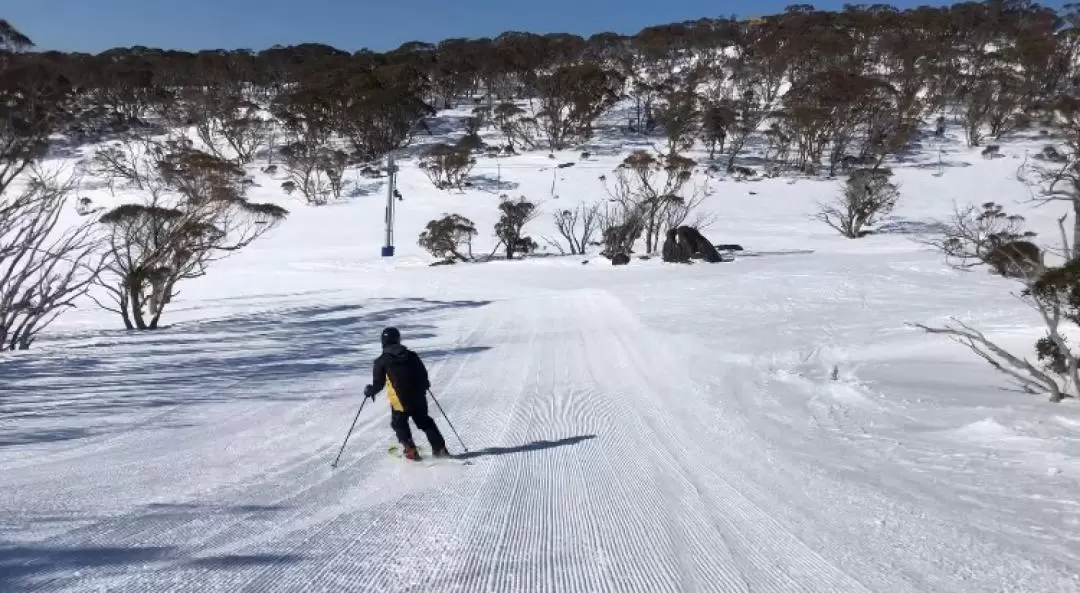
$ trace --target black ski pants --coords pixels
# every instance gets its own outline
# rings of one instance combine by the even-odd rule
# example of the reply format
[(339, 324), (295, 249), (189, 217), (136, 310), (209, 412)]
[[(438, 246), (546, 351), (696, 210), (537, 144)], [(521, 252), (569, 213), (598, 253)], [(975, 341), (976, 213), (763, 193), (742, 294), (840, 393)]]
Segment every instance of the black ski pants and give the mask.
[(415, 447), (409, 424), (410, 417), (419, 429), (424, 432), (433, 452), (445, 448), (445, 441), (435, 422), (430, 416), (426, 404), (418, 406), (412, 406), (406, 411), (391, 410), (391, 425), (399, 442), (406, 447)]

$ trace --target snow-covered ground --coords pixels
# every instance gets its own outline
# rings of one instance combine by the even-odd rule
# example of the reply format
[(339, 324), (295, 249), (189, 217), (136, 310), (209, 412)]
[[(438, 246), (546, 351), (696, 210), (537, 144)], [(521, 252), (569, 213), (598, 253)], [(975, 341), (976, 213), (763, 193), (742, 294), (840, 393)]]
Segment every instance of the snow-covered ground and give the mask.
[[(594, 255), (434, 267), (415, 241), (427, 220), (455, 211), (478, 226), (477, 253), (491, 251), (499, 194), (537, 200), (543, 213), (528, 229), (533, 238), (554, 234), (549, 213), (568, 205), (607, 198), (598, 177), (610, 173), (628, 146), (610, 138), (583, 162), (575, 151), (481, 160), (473, 174), (488, 181), (464, 193), (435, 191), (413, 160), (401, 161), (396, 258), (380, 259), (385, 186), (363, 179), (354, 197), (323, 207), (306, 207), (261, 173), (251, 198), (287, 204), (292, 213), (282, 227), (183, 288), (156, 333), (125, 333), (114, 316), (89, 306), (66, 314), (30, 351), (0, 357), (0, 591), (461, 591), (582, 593), (595, 591), (1032, 592), (1080, 591), (1080, 410), (1017, 391), (962, 347), (905, 326), (959, 316), (1020, 349), (1040, 334), (1034, 314), (1009, 294), (1011, 283), (984, 271), (956, 272), (909, 234), (951, 213), (952, 204), (994, 200), (1025, 214), (1045, 237), (1056, 237), (1054, 207), (1032, 209), (1015, 169), (1037, 140), (1007, 142), (1001, 159), (987, 160), (953, 140), (894, 165), (903, 196), (887, 233), (849, 241), (812, 218), (817, 203), (836, 195), (839, 180), (711, 181), (709, 239), (757, 250), (813, 251), (688, 266), (638, 260), (619, 268)], [(409, 464), (385, 454), (393, 439), (385, 396), (363, 409), (337, 469), (330, 467), (360, 403), (382, 327), (394, 324), (428, 363), (437, 399), (469, 449), (468, 463)], [(455, 453), (463, 449), (434, 404), (431, 409)]]

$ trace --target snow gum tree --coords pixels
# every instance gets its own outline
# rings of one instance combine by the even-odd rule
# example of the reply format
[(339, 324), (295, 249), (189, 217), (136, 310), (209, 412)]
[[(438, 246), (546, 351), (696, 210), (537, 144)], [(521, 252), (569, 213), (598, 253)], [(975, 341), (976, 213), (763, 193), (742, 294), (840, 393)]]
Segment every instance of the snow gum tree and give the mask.
[(899, 198), (898, 187), (889, 181), (889, 172), (881, 169), (858, 169), (851, 174), (845, 183), (841, 196), (831, 204), (822, 205), (817, 217), (849, 239), (859, 238), (866, 235), (865, 227), (876, 223), (880, 218), (888, 215), (894, 208)]
[(446, 261), (469, 261), (473, 259), (472, 252), (472, 239), (478, 234), (475, 225), (471, 220), (456, 214), (447, 214), (443, 218), (429, 221), (418, 239), (418, 244), (437, 258)]
[(99, 218), (107, 232), (107, 258), (99, 282), (109, 297), (109, 302), (97, 301), (101, 307), (119, 314), (128, 329), (155, 330), (166, 307), (177, 294), (179, 282), (205, 275), (211, 263), (238, 251), (275, 227), (288, 213), (277, 205), (248, 202), (244, 196), (250, 182), (239, 167), (231, 162), (193, 148), (189, 143), (174, 142), (155, 164), (155, 189), (143, 203), (128, 203), (113, 209)]
[(524, 235), (524, 226), (536, 217), (536, 205), (522, 197), (517, 200), (503, 199), (498, 206), (502, 215), (495, 225), (495, 233), (505, 249), (506, 259), (511, 260), (516, 253), (527, 253), (535, 249), (536, 243), (528, 236)]
[(476, 162), (467, 146), (454, 146), (444, 143), (438, 143), (427, 149), (419, 164), (420, 168), (425, 172), (431, 182), (437, 189), (444, 190), (456, 189), (461, 190), (468, 179), (469, 174)]
[[(938, 328), (916, 325), (928, 332), (947, 335), (963, 344), (1029, 391), (1049, 393), (1051, 401), (1080, 396), (1080, 355), (1069, 342), (1070, 331), (1074, 337), (1080, 326), (1080, 171), (1080, 102), (1072, 96), (1065, 96), (1052, 103), (1051, 110), (1064, 136), (1063, 147), (1044, 150), (1030, 176), (1025, 170), (1020, 178), (1039, 187), (1035, 200), (1045, 203), (1059, 201), (1069, 203), (1069, 211), (1059, 218), (1060, 246), (1056, 254), (1064, 263), (1048, 266), (1043, 260), (1043, 249), (1030, 241), (1036, 233), (1024, 230), (1023, 217), (1007, 214), (995, 203), (984, 204), (982, 212), (974, 216), (974, 209), (959, 212), (937, 244), (946, 255), (985, 264), (1004, 276), (1015, 278), (1022, 285), (1018, 298), (1038, 313), (1046, 332), (1035, 344), (1036, 363), (1011, 353), (978, 330), (960, 322)], [(1071, 242), (1064, 223), (1070, 213), (1074, 217)]]
[(62, 178), (58, 172), (47, 172), (34, 168), (21, 191), (0, 191), (0, 350), (21, 350), (29, 348), (37, 335), (88, 291), (100, 269), (100, 237), (90, 222), (66, 227), (61, 222), (63, 214), (74, 206), (75, 178)]
[(320, 87), (301, 85), (277, 97), (272, 110), (286, 131), (286, 144), (281, 149), (288, 177), (287, 188), (299, 190), (310, 205), (321, 205), (327, 203), (331, 197), (340, 197), (342, 186), (342, 176), (348, 161), (348, 155), (335, 147), (332, 143), (336, 122), (336, 110), (332, 95), (320, 94)]
[[(619, 205), (619, 222), (612, 224), (624, 229), (631, 228), (644, 233), (647, 253), (654, 253), (659, 247), (661, 239), (670, 224), (681, 224), (689, 213), (702, 203), (704, 195), (698, 192), (689, 197), (682, 195), (685, 186), (692, 178), (694, 161), (688, 158), (671, 154), (659, 157), (643, 150), (636, 150), (624, 159), (614, 172), (615, 182), (609, 187), (605, 178), (605, 186), (614, 201)], [(625, 226), (633, 220), (633, 225)]]
[(1042, 250), (1030, 241), (1036, 234), (1024, 229), (1023, 217), (1008, 214), (996, 203), (985, 203), (980, 211), (971, 207), (959, 210), (934, 240), (926, 241), (941, 250), (953, 266), (964, 269), (984, 265), (1021, 285), (1016, 297), (1036, 312), (1046, 334), (1034, 344), (1035, 362), (1010, 351), (976, 328), (956, 319), (943, 327), (909, 324), (932, 334), (945, 335), (962, 344), (1025, 390), (1032, 393), (1048, 393), (1052, 402), (1080, 395), (1078, 376), (1080, 354), (1070, 343), (1069, 336), (1080, 330), (1080, 260), (1073, 258), (1063, 226), (1061, 253), (1066, 257), (1061, 265), (1046, 265), (1042, 260)]
[(660, 104), (656, 110), (656, 118), (668, 139), (668, 154), (678, 154), (684, 152), (692, 147), (699, 129), (701, 112), (699, 106), (699, 97), (693, 87), (693, 77), (688, 81), (672, 81), (664, 86)]
[(550, 150), (561, 150), (574, 143), (592, 138), (593, 125), (597, 118), (614, 105), (620, 97), (623, 81), (622, 75), (594, 64), (579, 64), (558, 67), (553, 73), (539, 77), (536, 84), (540, 95), (540, 108), (536, 118), (547, 137)]

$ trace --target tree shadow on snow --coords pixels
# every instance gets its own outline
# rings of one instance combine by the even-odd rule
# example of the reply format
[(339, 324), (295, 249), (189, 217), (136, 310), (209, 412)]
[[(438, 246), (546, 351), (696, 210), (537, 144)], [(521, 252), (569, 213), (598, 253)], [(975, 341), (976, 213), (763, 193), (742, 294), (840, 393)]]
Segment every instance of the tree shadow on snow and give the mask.
[(482, 174), (471, 176), (468, 180), (469, 186), (474, 189), (491, 193), (495, 193), (516, 190), (520, 185), (518, 182), (501, 179), (487, 175)]
[[(31, 443), (77, 439), (134, 427), (170, 428), (164, 418), (155, 421), (144, 414), (124, 416), (124, 412), (229, 401), (305, 401), (315, 396), (334, 397), (340, 394), (313, 393), (307, 388), (315, 381), (363, 379), (369, 374), (371, 361), (378, 354), (380, 329), (389, 324), (400, 328), (405, 344), (437, 336), (431, 318), (445, 311), (486, 306), (490, 301), (446, 301), (423, 299), (396, 299), (361, 305), (322, 305), (263, 311), (213, 320), (183, 323), (151, 332), (115, 332), (74, 340), (55, 351), (0, 358), (0, 379), (6, 390), (0, 401), (0, 416), (8, 420), (0, 447)], [(440, 358), (476, 352), (477, 346), (433, 351)]]
[(510, 447), (490, 447), (485, 449), (467, 452), (454, 456), (459, 459), (469, 459), (488, 456), (496, 456), (545, 450), (565, 446), (578, 444), (578, 443), (596, 438), (596, 435), (591, 434), (565, 438), (553, 441), (547, 440), (534, 441), (526, 444)]
[(99, 546), (59, 547), (26, 545), (18, 546), (0, 546), (0, 590), (11, 592), (30, 589), (35, 584), (48, 580), (52, 586), (68, 584), (100, 573), (103, 578), (125, 566), (139, 567), (145, 572), (147, 563), (164, 562), (177, 563), (167, 567), (162, 567), (161, 571), (195, 568), (224, 571), (279, 564), (294, 563), (304, 560), (303, 556), (292, 554), (223, 555), (200, 558), (185, 558), (178, 548), (161, 546), (147, 547), (121, 547)]
[(897, 217), (893, 217), (878, 225), (870, 234), (929, 235), (939, 235), (946, 231), (946, 225), (938, 221), (929, 221), (909, 219)]
[(417, 353), (426, 361), (432, 361), (455, 356), (459, 356), (483, 352), (491, 349), (491, 346), (467, 346), (463, 347), (436, 349), (417, 349)]
[(40, 442), (56, 442), (83, 438), (91, 434), (91, 430), (85, 427), (69, 427), (65, 428), (47, 428), (31, 431), (0, 434), (0, 447), (35, 443)]
[[(107, 540), (98, 544), (77, 546), (0, 543), (0, 592), (26, 590), (47, 580), (54, 587), (71, 586), (83, 578), (106, 578), (127, 567), (137, 567), (143, 572), (152, 571), (164, 580), (168, 571), (195, 568), (220, 571), (240, 570), (252, 567), (295, 563), (304, 560), (304, 556), (293, 554), (230, 554), (199, 556), (198, 550), (172, 546), (145, 546), (111, 545)], [(198, 520), (203, 520), (209, 515), (230, 515), (230, 520), (240, 517), (265, 522), (267, 513), (284, 510), (288, 507), (257, 505), (217, 506), (181, 504), (151, 504), (128, 515), (99, 518), (104, 523), (93, 526), (106, 532), (115, 526), (127, 528), (136, 527), (141, 523), (161, 528), (171, 524), (177, 527)], [(27, 523), (54, 522), (74, 519), (66, 517), (37, 517), (20, 515), (20, 519)], [(83, 521), (96, 517), (81, 517)], [(88, 591), (92, 585), (84, 585)]]

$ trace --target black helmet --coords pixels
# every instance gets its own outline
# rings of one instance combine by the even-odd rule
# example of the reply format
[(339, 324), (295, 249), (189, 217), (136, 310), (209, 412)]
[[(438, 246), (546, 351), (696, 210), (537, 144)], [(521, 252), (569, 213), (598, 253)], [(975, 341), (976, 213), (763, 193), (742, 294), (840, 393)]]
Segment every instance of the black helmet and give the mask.
[(391, 327), (386, 327), (381, 334), (381, 342), (383, 347), (400, 343), (400, 333), (397, 328)]

